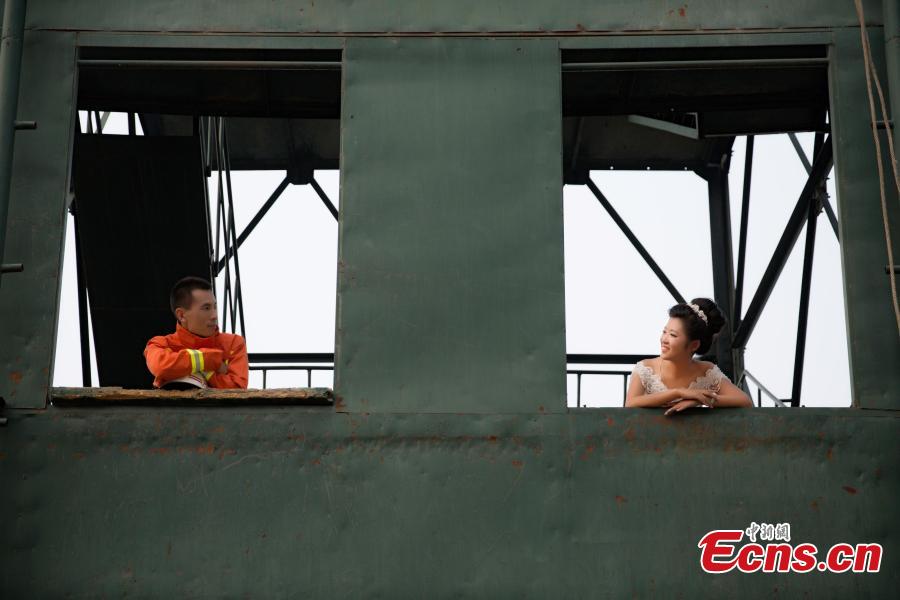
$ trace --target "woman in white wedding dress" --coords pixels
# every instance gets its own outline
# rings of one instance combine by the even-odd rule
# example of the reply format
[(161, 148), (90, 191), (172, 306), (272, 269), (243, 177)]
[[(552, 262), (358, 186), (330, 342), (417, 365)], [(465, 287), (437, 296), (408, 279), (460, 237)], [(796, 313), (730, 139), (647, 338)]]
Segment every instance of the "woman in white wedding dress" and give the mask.
[(709, 408), (732, 407), (752, 407), (752, 400), (728, 379), (715, 364), (694, 359), (694, 355), (707, 353), (713, 340), (725, 323), (725, 319), (714, 302), (706, 298), (697, 298), (686, 304), (678, 304), (669, 309), (669, 319), (664, 328), (660, 339), (661, 353), (659, 357), (643, 360), (634, 367), (626, 399), (626, 407), (666, 407), (665, 415), (675, 414), (688, 408), (700, 406)]

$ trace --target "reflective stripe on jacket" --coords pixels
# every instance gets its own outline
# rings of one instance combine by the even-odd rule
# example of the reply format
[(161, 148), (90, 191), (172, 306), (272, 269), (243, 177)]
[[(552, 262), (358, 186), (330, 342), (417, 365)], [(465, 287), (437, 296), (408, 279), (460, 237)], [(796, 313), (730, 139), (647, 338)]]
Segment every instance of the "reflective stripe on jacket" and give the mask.
[[(165, 382), (192, 374), (202, 373), (212, 388), (248, 388), (248, 360), (244, 339), (239, 335), (220, 333), (205, 338), (195, 335), (178, 324), (175, 333), (151, 338), (145, 347), (144, 354), (149, 371), (154, 375), (154, 387), (161, 387)], [(217, 371), (224, 361), (229, 366), (226, 374), (218, 374)]]

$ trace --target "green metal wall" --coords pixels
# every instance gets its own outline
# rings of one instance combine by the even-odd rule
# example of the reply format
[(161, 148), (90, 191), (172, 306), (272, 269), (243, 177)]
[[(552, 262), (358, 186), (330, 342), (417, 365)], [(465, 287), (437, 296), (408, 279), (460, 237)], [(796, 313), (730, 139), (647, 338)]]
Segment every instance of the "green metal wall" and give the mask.
[(75, 63), (75, 33), (26, 32), (18, 108), (19, 119), (38, 122), (37, 130), (18, 132), (16, 138), (4, 261), (24, 264), (25, 272), (4, 276), (0, 294), (0, 396), (9, 407), (45, 407), (52, 374), (68, 200), (71, 149), (74, 131)]
[[(250, 2), (243, 0), (197, 0), (190, 2), (175, 0), (95, 0), (89, 3), (77, 0), (30, 0), (27, 27), (47, 29), (132, 31), (158, 31), (310, 33), (398, 33), (457, 32), (481, 34), (495, 32), (565, 32), (577, 34), (587, 31), (628, 32), (662, 30), (739, 30), (832, 27), (855, 25), (857, 20), (852, 0), (796, 0), (792, 2), (697, 0), (687, 2), (668, 0), (562, 0), (551, 2), (539, 0), (462, 0), (450, 3), (439, 0), (375, 0), (366, 2), (299, 0), (287, 2)], [(868, 18), (872, 23), (881, 23), (881, 4), (879, 0), (863, 0)]]
[[(885, 271), (887, 260), (879, 186), (876, 169), (877, 161), (865, 88), (865, 71), (858, 28), (835, 32), (830, 71), (832, 128), (835, 153), (835, 173), (847, 320), (851, 381), (855, 406), (900, 409), (900, 339), (891, 305), (890, 281)], [(900, 202), (892, 182), (886, 132), (879, 133), (883, 153), (888, 220), (891, 226), (894, 257), (900, 256)], [(883, 48), (883, 38), (879, 29), (870, 33), (872, 48)], [(881, 73), (885, 73), (883, 52), (872, 52)]]
[[(890, 598), (900, 585), (897, 499), (900, 495), (900, 418), (893, 412), (809, 409), (713, 412), (672, 420), (641, 410), (583, 410), (567, 415), (352, 415), (300, 408), (186, 409), (57, 409), (31, 414), (16, 413), (0, 434), (0, 531), (0, 597), (109, 597), (280, 598), (294, 597), (431, 598), (458, 597), (605, 598)], [(884, 563), (879, 574), (703, 574), (696, 542), (709, 530), (746, 528), (751, 522), (790, 522), (793, 543), (880, 542), (884, 547)]]
[[(0, 597), (230, 597), (345, 596), (368, 597), (474, 596), (585, 597), (890, 597), (898, 587), (899, 421), (900, 404), (900, 343), (892, 333), (875, 169), (853, 2), (743, 2), (396, 3), (96, 2), (30, 1), (18, 118), (38, 121), (38, 131), (18, 133), (6, 261), (26, 263), (26, 272), (5, 277), (0, 292), (0, 391), (9, 423), (0, 430)], [(830, 45), (831, 96), (854, 401), (854, 410), (720, 411), (670, 420), (646, 411), (594, 410), (564, 412), (559, 141), (557, 48), (813, 44)], [(52, 370), (79, 44), (200, 48), (345, 48), (338, 388), (342, 409), (208, 408), (44, 409)], [(750, 521), (791, 522), (794, 539), (826, 546), (839, 541), (883, 543), (886, 563), (877, 575), (703, 575), (695, 543), (709, 529), (746, 527)], [(500, 32), (561, 33), (541, 39), (410, 38), (410, 34)], [(537, 270), (534, 288), (489, 251), (515, 253)], [(880, 2), (865, 2), (871, 23), (880, 22)], [(315, 33), (376, 32), (382, 40)], [(455, 153), (442, 163), (430, 139)], [(453, 247), (462, 229), (471, 247)], [(880, 45), (880, 28), (872, 27), (873, 47)], [(490, 90), (493, 79), (512, 89)], [(452, 99), (445, 107), (429, 93)]]

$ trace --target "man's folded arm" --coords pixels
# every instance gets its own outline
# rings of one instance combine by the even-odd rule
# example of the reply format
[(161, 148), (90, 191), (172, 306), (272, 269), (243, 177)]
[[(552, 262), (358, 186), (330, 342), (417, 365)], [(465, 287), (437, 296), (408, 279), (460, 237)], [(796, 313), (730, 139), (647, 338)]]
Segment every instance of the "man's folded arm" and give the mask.
[(248, 385), (249, 366), (245, 342), (241, 336), (235, 336), (234, 343), (227, 359), (226, 358), (228, 368), (226, 374), (214, 373), (209, 380), (211, 386), (217, 388), (241, 388), (246, 389)]
[(216, 371), (222, 363), (222, 351), (217, 349), (204, 349), (200, 350), (184, 349), (176, 351), (169, 348), (163, 336), (151, 338), (146, 347), (144, 353), (148, 368), (153, 375), (161, 380), (170, 380), (196, 373), (201, 373), (205, 371)]

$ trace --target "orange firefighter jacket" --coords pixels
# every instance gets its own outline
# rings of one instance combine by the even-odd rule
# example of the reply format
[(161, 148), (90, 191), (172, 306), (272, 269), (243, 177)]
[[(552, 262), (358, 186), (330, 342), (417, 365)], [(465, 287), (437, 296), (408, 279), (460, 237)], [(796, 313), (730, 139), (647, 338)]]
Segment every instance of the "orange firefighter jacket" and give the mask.
[[(225, 333), (218, 333), (209, 337), (202, 337), (195, 335), (177, 323), (175, 333), (151, 338), (145, 347), (144, 354), (148, 368), (155, 378), (153, 383), (154, 387), (159, 387), (168, 381), (193, 374), (203, 374), (211, 388), (248, 388), (248, 359), (244, 340), (241, 336)], [(216, 373), (223, 362), (229, 366), (226, 374)]]

